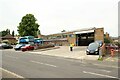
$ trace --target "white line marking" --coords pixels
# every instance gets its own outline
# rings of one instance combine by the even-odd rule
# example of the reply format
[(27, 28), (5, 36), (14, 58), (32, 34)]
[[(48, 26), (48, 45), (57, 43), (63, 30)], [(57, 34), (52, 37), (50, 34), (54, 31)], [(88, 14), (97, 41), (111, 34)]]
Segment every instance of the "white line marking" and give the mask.
[(95, 75), (106, 77), (113, 78), (119, 78), (117, 77), (112, 76), (101, 74), (91, 72), (83, 71), (83, 73), (85, 73)]
[(41, 64), (53, 67), (57, 67), (57, 66), (49, 64), (36, 61), (31, 61), (31, 62), (39, 64)]
[(28, 53), (37, 54), (41, 54), (41, 52), (30, 52)]
[(14, 76), (18, 77), (19, 78), (24, 78), (24, 77), (14, 73), (7, 70), (0, 67), (0, 69), (8, 73), (13, 75)]
[(102, 71), (110, 73), (112, 71), (104, 70), (100, 70)]
[(15, 59), (19, 59), (16, 57), (5, 55), (7, 57), (14, 58)]
[(106, 67), (118, 68), (120, 68), (120, 67), (115, 66), (111, 66), (98, 64), (92, 64), (94, 65)]

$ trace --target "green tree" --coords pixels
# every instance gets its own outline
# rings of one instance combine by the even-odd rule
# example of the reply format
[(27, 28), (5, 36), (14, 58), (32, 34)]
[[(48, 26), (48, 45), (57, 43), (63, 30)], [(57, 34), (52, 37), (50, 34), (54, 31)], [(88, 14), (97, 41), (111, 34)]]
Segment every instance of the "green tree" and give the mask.
[(15, 34), (13, 29), (12, 34), (13, 38), (14, 37), (14, 33)]
[(10, 29), (6, 29), (6, 33), (9, 34), (10, 34)]
[(37, 32), (37, 35), (41, 35), (41, 33), (39, 29)]
[(10, 30), (9, 29), (5, 29), (7, 30), (4, 30), (0, 32), (0, 36), (2, 36), (2, 37), (7, 35), (10, 34)]
[(106, 38), (104, 38), (104, 43), (110, 43), (110, 40)]
[(61, 32), (66, 32), (66, 30), (62, 30)]
[(2, 36), (2, 37), (8, 34), (5, 30), (0, 32), (0, 36)]
[(25, 14), (27, 15), (23, 16), (21, 22), (19, 24), (18, 28), (18, 32), (20, 36), (37, 36), (38, 27), (39, 27), (38, 23), (35, 22), (37, 21), (33, 14)]

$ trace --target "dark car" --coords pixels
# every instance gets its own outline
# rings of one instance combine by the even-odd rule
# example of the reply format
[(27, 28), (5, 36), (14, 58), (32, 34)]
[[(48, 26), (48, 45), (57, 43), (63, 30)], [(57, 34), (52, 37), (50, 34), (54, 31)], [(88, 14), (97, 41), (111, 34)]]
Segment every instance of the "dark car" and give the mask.
[(103, 44), (104, 43), (100, 40), (98, 40), (94, 42), (99, 43), (100, 48)]
[(12, 49), (14, 47), (10, 45), (11, 44), (1, 43), (0, 45), (0, 49)]
[(34, 46), (30, 44), (28, 44), (22, 47), (21, 48), (22, 51), (25, 51), (34, 50)]
[(99, 54), (99, 50), (100, 44), (96, 42), (92, 42), (94, 43), (90, 43), (89, 46), (88, 46), (86, 51), (87, 55), (90, 54)]
[(16, 50), (21, 50), (21, 47), (25, 46), (25, 44), (18, 44), (13, 48)]

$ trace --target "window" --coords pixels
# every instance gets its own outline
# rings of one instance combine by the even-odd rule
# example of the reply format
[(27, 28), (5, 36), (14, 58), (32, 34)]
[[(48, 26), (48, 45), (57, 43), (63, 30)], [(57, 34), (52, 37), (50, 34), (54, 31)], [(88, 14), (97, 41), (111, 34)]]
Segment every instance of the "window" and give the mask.
[(57, 38), (61, 38), (61, 36), (57, 36)]
[(52, 37), (52, 39), (56, 39), (56, 37)]
[(70, 34), (69, 37), (74, 37), (74, 35), (72, 34)]
[(63, 35), (63, 38), (67, 38), (67, 35)]

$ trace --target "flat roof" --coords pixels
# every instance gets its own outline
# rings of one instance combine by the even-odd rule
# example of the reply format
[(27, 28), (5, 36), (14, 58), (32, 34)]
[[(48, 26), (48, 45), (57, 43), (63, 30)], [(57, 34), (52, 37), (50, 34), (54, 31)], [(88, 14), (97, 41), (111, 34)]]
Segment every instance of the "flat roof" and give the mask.
[(61, 38), (63, 39), (54, 39), (42, 40), (45, 41), (67, 41), (69, 39), (65, 38)]
[(87, 31), (85, 32), (89, 31), (87, 32), (92, 31), (96, 29), (95, 27), (90, 27), (92, 28), (86, 28), (80, 29), (69, 31), (58, 33), (46, 35), (44, 36), (54, 35), (61, 34), (65, 34), (73, 32), (73, 33)]

